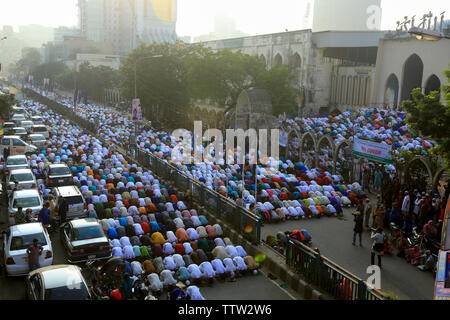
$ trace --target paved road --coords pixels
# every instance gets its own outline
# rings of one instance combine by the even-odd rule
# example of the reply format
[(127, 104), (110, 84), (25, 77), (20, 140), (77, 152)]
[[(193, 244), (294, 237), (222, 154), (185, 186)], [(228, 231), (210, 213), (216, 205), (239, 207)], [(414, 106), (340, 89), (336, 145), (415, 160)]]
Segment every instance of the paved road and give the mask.
[[(288, 291), (280, 287), (281, 282), (278, 280), (273, 281), (265, 276), (266, 271), (262, 270), (262, 274), (247, 276), (239, 279), (235, 282), (226, 282), (224, 283), (216, 281), (212, 286), (205, 286), (201, 287), (201, 291), (205, 298), (209, 300), (246, 300), (250, 299), (263, 300), (280, 300), (301, 299), (296, 293), (290, 290)], [(7, 277), (3, 275), (0, 278), (0, 300), (21, 300), (26, 299), (26, 295), (24, 277)], [(53, 264), (67, 264), (64, 249), (60, 241), (58, 232), (51, 235), (51, 239), (54, 253), (54, 260)], [(6, 229), (9, 225), (6, 205), (0, 205), (0, 232)], [(21, 100), (22, 97), (16, 89), (11, 92), (17, 94), (17, 99)], [(6, 203), (6, 197), (0, 201), (4, 204)]]
[[(281, 282), (276, 280), (271, 280), (265, 276), (266, 271), (262, 269), (262, 273), (255, 275), (250, 275), (240, 278), (235, 282), (222, 282), (216, 281), (212, 286), (202, 286), (200, 289), (204, 297), (208, 300), (247, 300), (251, 299), (260, 300), (284, 300), (299, 299), (300, 297), (294, 292), (285, 290), (280, 287)], [(0, 277), (0, 300), (26, 300), (25, 277), (6, 277), (4, 275)], [(54, 264), (66, 264), (64, 249), (59, 239), (59, 234), (55, 233), (51, 237), (54, 254)]]
[[(291, 221), (275, 224), (266, 224), (261, 228), (261, 232), (263, 239), (269, 234), (275, 234), (279, 231), (290, 231), (297, 229), (304, 228), (311, 234), (313, 241), (312, 247), (320, 248), (321, 254), (331, 259), (349, 271), (363, 279), (367, 279), (366, 269), (370, 262), (370, 249), (372, 242), (368, 231), (364, 231), (363, 236), (363, 247), (355, 246), (352, 245), (353, 223), (352, 209), (344, 209), (344, 219), (326, 217), (318, 219)], [(394, 251), (394, 255), (382, 257), (381, 286), (381, 290), (386, 293), (393, 292), (401, 299), (428, 300), (433, 299), (434, 289), (434, 275), (430, 272), (423, 272), (412, 266), (403, 259), (396, 257), (396, 251)]]

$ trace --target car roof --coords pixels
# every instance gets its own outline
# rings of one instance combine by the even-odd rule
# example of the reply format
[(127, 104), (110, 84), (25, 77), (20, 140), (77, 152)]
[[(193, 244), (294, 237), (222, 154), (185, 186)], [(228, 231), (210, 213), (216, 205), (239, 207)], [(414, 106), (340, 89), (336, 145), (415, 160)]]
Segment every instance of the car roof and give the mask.
[(7, 157), (9, 158), (7, 159), (12, 158), (14, 159), (15, 158), (26, 158), (28, 160), (26, 156), (24, 155), (11, 155)]
[(17, 234), (22, 235), (33, 234), (41, 232), (43, 232), (43, 228), (41, 223), (40, 222), (37, 222), (33, 223), (28, 223), (16, 225), (10, 227), (11, 233), (17, 235)]
[(55, 163), (53, 164), (49, 164), (49, 167), (68, 167), (67, 165), (62, 163), (58, 164), (59, 163)]
[(30, 196), (40, 196), (38, 190), (34, 189), (21, 189), (23, 190), (18, 190), (14, 191), (15, 198), (18, 198)]
[(62, 197), (66, 197), (75, 196), (81, 195), (81, 193), (77, 186), (63, 186), (61, 187), (56, 187), (57, 191), (59, 192)]
[(45, 139), (44, 135), (40, 134), (30, 134), (27, 136), (32, 137), (43, 137)]
[(4, 136), (3, 139), (7, 138), (11, 139), (12, 138), (20, 139), (21, 138), (17, 135), (11, 135), (9, 136)]
[(12, 173), (16, 174), (29, 173), (33, 173), (31, 169), (25, 168), (23, 169), (14, 169), (10, 171), (10, 174), (14, 174)]
[(97, 219), (93, 218), (84, 218), (82, 219), (77, 219), (70, 221), (72, 227), (77, 228), (90, 226), (99, 225)]
[(11, 121), (7, 121), (3, 123), (6, 125), (7, 124), (15, 124), (15, 122)]
[(46, 125), (42, 124), (36, 124), (32, 126), (36, 127), (46, 127)]
[(25, 128), (23, 127), (15, 127), (12, 129), (24, 129), (25, 131)]
[(45, 267), (30, 272), (30, 276), (31, 276), (37, 273), (41, 273), (44, 283), (44, 288), (48, 289), (68, 286), (68, 281), (70, 278), (70, 283), (74, 284), (82, 282), (83, 277), (82, 276), (79, 267), (72, 265), (53, 265)]
[(32, 116), (31, 118), (33, 119), (34, 118), (43, 118), (40, 116)]

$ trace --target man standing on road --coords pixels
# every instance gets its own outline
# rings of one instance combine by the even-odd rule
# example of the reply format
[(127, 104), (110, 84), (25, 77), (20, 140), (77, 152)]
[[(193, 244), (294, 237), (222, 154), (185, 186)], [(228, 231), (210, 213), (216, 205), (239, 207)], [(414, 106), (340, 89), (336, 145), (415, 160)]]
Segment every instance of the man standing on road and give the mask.
[(10, 154), (10, 151), (9, 146), (5, 146), (3, 152), (4, 163), (5, 162), (6, 162), (7, 159)]
[(39, 217), (39, 222), (41, 222), (44, 226), (44, 227), (48, 229), (49, 228), (51, 224), (50, 219), (50, 215), (49, 204), (46, 202), (43, 207), (44, 208), (40, 210)]
[(372, 229), (371, 239), (373, 239), (374, 240), (371, 251), (371, 265), (375, 265), (375, 253), (378, 257), (378, 265), (381, 269), (382, 268), (381, 263), (381, 255), (384, 249), (384, 246), (385, 236), (382, 228), (377, 228), (376, 230)]
[(356, 237), (358, 233), (359, 235), (359, 243), (361, 247), (362, 245), (362, 240), (363, 222), (363, 217), (360, 211), (356, 211), (354, 220), (355, 223), (354, 228), (353, 241), (352, 243), (354, 247), (356, 244)]
[(39, 244), (38, 239), (34, 239), (32, 244), (27, 250), (28, 259), (30, 272), (39, 268), (40, 268), (39, 260), (39, 256), (41, 256), (43, 251), (43, 247)]
[(405, 193), (402, 205), (402, 213), (404, 217), (407, 217), (409, 215), (410, 207), (410, 197), (408, 191), (406, 191), (405, 190), (404, 195)]
[(58, 213), (60, 218), (60, 225), (66, 222), (67, 217), (68, 205), (64, 198), (60, 203), (59, 208), (59, 209)]
[(370, 228), (369, 226), (369, 222), (371, 214), (373, 210), (369, 197), (365, 200), (366, 202), (364, 209), (364, 219), (366, 228)]
[(24, 212), (23, 214), (23, 209), (22, 207), (18, 207), (18, 211), (16, 212), (14, 216), (15, 222), (16, 225), (20, 224), (24, 224), (26, 222), (26, 218)]

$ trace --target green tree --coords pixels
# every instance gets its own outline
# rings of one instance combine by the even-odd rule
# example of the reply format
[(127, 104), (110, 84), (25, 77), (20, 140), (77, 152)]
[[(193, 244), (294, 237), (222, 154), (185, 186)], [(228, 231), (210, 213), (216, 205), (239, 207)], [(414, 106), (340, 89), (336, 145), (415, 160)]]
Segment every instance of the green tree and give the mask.
[[(445, 159), (447, 167), (450, 167), (450, 87), (448, 84), (441, 87), (448, 105), (441, 104), (440, 99), (440, 93), (437, 91), (433, 91), (428, 95), (423, 95), (420, 88), (413, 89), (412, 94), (412, 100), (404, 101), (402, 104), (403, 106), (409, 114), (407, 121), (410, 126), (421, 134), (435, 140), (439, 145), (433, 148), (432, 152), (441, 156)], [(450, 82), (450, 69), (444, 72)]]
[(56, 77), (58, 83), (64, 90), (74, 90), (77, 88), (83, 95), (88, 94), (89, 98), (98, 101), (102, 101), (104, 96), (104, 89), (117, 87), (119, 83), (119, 76), (118, 71), (112, 69), (112, 68), (104, 66), (97, 66), (95, 67), (86, 62), (79, 66), (79, 71), (66, 69)]
[(11, 107), (13, 105), (16, 103), (15, 96), (14, 94), (1, 94), (0, 92), (0, 117), (3, 119), (8, 119), (10, 115)]
[(291, 85), (293, 77), (288, 66), (284, 65), (281, 65), (265, 71), (259, 75), (255, 82), (255, 87), (265, 89), (269, 94), (271, 98), (273, 109), (273, 114), (276, 115), (281, 114), (285, 112), (289, 114), (294, 114), (297, 109), (297, 105), (296, 98), (300, 95), (300, 91), (296, 89)]
[(22, 58), (18, 61), (17, 62), (15, 68), (13, 68), (17, 76), (21, 71), (25, 72), (25, 75), (29, 74), (31, 71), (41, 63), (41, 55), (38, 49), (34, 48), (24, 48), (22, 51)]
[(34, 81), (38, 83), (42, 82), (44, 78), (54, 79), (59, 75), (66, 71), (67, 70), (67, 66), (62, 62), (52, 62), (48, 63), (40, 64), (33, 69), (32, 74), (34, 77)]
[(189, 103), (189, 98), (186, 83), (186, 73), (184, 65), (184, 59), (187, 55), (187, 51), (186, 47), (179, 44), (173, 44), (166, 43), (162, 44), (152, 44), (148, 46), (142, 45), (129, 54), (128, 58), (122, 65), (120, 69), (121, 80), (120, 87), (122, 96), (129, 100), (135, 98), (135, 64), (136, 70), (137, 97), (140, 99), (144, 114), (149, 115), (153, 106), (158, 106), (160, 114), (163, 118), (168, 118), (181, 117)]

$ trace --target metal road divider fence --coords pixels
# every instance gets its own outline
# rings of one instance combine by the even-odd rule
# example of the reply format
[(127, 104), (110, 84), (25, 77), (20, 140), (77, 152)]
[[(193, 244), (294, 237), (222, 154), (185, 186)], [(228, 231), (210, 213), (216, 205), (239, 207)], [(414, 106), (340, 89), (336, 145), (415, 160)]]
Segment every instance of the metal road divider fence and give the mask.
[(286, 263), (304, 278), (305, 281), (316, 286), (321, 290), (329, 294), (334, 298), (340, 300), (385, 300), (383, 293), (375, 288), (370, 288), (365, 281), (359, 278), (327, 258), (322, 256), (318, 253), (305, 245), (294, 239), (287, 240), (286, 255)]
[[(245, 209), (238, 206), (226, 197), (209, 188), (203, 183), (193, 180), (174, 166), (150, 153), (138, 148), (134, 154), (135, 160), (149, 169), (163, 180), (172, 182), (180, 190), (190, 190), (195, 201), (216, 217), (228, 223), (237, 232), (253, 244), (258, 245), (261, 240), (261, 223), (259, 217)], [(369, 288), (366, 282), (352, 274), (335, 263), (294, 239), (289, 239), (287, 243), (286, 256), (286, 264), (292, 268), (303, 277), (306, 281), (331, 295), (336, 299), (353, 300), (385, 300), (384, 295), (381, 291)], [(73, 111), (55, 101), (41, 95), (30, 89), (24, 88), (23, 92), (32, 99), (46, 105), (54, 111), (69, 119), (96, 136), (99, 125), (79, 116)], [(107, 145), (114, 145), (100, 138)]]

